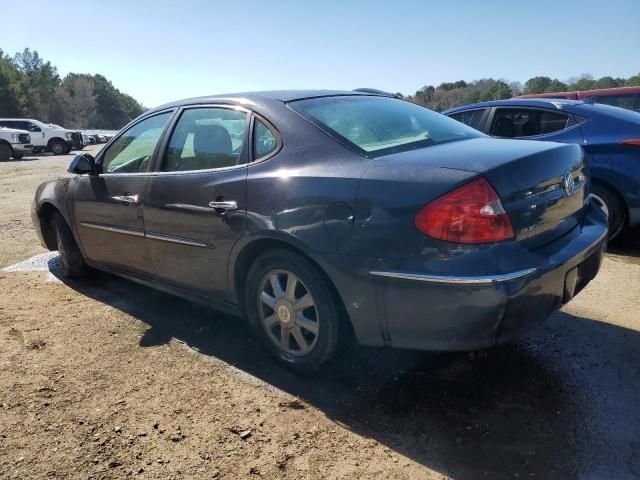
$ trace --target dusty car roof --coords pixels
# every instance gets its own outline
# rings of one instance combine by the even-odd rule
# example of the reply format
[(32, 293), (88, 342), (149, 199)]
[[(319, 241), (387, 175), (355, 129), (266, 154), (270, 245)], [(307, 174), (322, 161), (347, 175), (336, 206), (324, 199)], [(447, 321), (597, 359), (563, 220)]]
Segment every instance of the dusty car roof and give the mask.
[(152, 111), (159, 110), (176, 106), (203, 103), (231, 103), (262, 104), (274, 102), (287, 102), (309, 98), (336, 96), (345, 95), (363, 96), (376, 94), (344, 90), (320, 90), (306, 89), (304, 90), (284, 90), (262, 91), (234, 93), (205, 96), (184, 99), (162, 105), (152, 109)]

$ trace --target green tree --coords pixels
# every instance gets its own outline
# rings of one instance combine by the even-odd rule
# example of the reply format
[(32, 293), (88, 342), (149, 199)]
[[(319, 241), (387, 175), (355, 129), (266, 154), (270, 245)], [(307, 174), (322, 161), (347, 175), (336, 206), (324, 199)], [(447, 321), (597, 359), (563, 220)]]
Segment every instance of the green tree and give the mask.
[(552, 82), (551, 78), (544, 76), (539, 76), (531, 78), (525, 82), (525, 89), (526, 93), (531, 94), (541, 93), (545, 92), (551, 83)]
[(6, 116), (19, 116), (22, 109), (20, 104), (24, 102), (20, 89), (20, 73), (13, 63), (11, 58), (5, 55), (0, 48), (0, 112)]
[(567, 91), (568, 88), (566, 84), (562, 82), (557, 79), (553, 79), (547, 87), (546, 86), (545, 92), (560, 92)]
[(625, 81), (624, 86), (640, 86), (640, 74), (638, 75), (636, 75), (629, 78)]

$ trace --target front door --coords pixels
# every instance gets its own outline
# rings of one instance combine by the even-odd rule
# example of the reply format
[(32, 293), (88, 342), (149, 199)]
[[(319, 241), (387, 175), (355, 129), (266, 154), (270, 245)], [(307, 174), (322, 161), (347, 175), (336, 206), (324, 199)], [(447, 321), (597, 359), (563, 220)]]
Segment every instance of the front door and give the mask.
[(248, 114), (240, 110), (221, 107), (194, 107), (183, 110), (169, 139), (164, 157), (159, 164), (158, 171), (149, 181), (147, 197), (144, 206), (145, 230), (150, 253), (155, 266), (156, 275), (163, 281), (199, 294), (225, 301), (230, 299), (227, 281), (227, 265), (230, 252), (234, 244), (244, 231), (246, 210), (245, 205), (248, 155), (246, 145)]
[(74, 222), (84, 254), (89, 261), (135, 274), (153, 272), (153, 267), (146, 244), (144, 233), (143, 209), (145, 189), (149, 178), (149, 168), (160, 139), (172, 112), (163, 112), (138, 122), (123, 133), (98, 156), (97, 162), (101, 169), (100, 175), (79, 175), (74, 180), (73, 202)]

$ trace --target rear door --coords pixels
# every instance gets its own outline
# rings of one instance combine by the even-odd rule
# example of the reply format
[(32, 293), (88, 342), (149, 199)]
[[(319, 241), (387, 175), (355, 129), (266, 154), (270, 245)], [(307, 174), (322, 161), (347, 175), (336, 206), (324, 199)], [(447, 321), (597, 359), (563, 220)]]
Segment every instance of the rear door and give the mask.
[(231, 249), (245, 229), (247, 164), (249, 156), (248, 144), (250, 112), (229, 106), (197, 106), (183, 109), (174, 123), (171, 134), (165, 141), (166, 146), (163, 157), (158, 160), (155, 175), (150, 179), (144, 210), (146, 237), (157, 276), (163, 281), (199, 294), (221, 300), (230, 300), (227, 281), (227, 263)]
[(100, 154), (96, 160), (102, 171), (99, 175), (80, 175), (75, 178), (75, 185), (72, 197), (75, 229), (78, 233), (81, 246), (88, 260), (109, 267), (135, 274), (152, 273), (153, 267), (144, 236), (143, 206), (145, 189), (150, 175), (149, 170), (160, 140), (173, 112), (167, 111), (143, 119), (126, 130)]

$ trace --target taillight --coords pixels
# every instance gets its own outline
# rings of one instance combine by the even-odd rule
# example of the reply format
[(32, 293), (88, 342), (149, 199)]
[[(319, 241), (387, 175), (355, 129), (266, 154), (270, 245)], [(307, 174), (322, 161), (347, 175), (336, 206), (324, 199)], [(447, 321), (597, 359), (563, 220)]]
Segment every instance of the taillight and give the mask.
[(415, 226), (424, 234), (434, 238), (449, 242), (472, 244), (496, 242), (514, 237), (513, 229), (509, 218), (502, 205), (499, 197), (488, 181), (481, 177), (450, 192), (432, 201), (423, 207), (414, 218)]
[(622, 140), (620, 143), (620, 144), (629, 146), (640, 147), (640, 139), (636, 138), (634, 139), (630, 139)]

